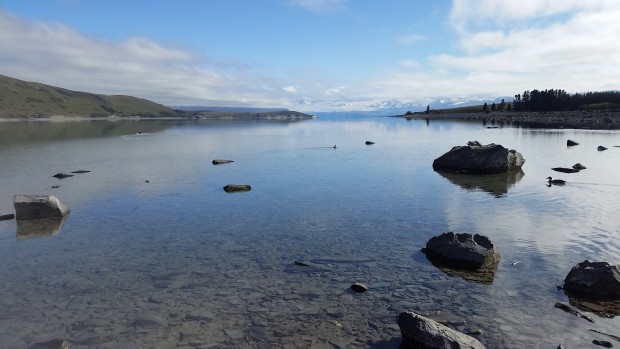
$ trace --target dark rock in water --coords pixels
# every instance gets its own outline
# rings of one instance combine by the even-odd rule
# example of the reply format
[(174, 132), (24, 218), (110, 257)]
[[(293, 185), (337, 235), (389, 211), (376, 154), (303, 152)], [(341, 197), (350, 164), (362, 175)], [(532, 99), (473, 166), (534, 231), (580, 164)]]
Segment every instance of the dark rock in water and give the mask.
[(576, 142), (569, 139), (567, 141), (567, 146), (575, 146), (579, 144), (579, 143)]
[(16, 219), (19, 220), (33, 219), (57, 217), (62, 217), (66, 215), (70, 212), (69, 208), (65, 205), (55, 196), (39, 195), (14, 195), (14, 205), (16, 213)]
[(33, 344), (28, 348), (30, 349), (69, 349), (69, 342), (68, 342), (63, 339), (55, 339), (45, 342), (41, 342)]
[(62, 173), (58, 173), (52, 176), (53, 177), (60, 179), (71, 177), (75, 176), (71, 174)]
[(607, 348), (611, 348), (613, 347), (612, 343), (611, 343), (607, 341), (593, 340), (592, 343), (596, 345), (602, 346)]
[(509, 150), (500, 145), (492, 144), (481, 146), (458, 146), (454, 147), (448, 152), (433, 161), (433, 167), (434, 171), (440, 171), (487, 174), (498, 173), (503, 173), (521, 168), (525, 161), (522, 155), (514, 150)]
[(437, 322), (412, 312), (403, 312), (399, 314), (398, 322), (403, 340), (400, 348), (404, 349), (415, 348), (440, 349), (450, 349), (454, 348), (465, 349), (485, 349), (484, 345), (474, 338), (445, 326)]
[(7, 220), (11, 220), (15, 218), (15, 215), (13, 214), (7, 214), (3, 215), (0, 215), (0, 221)]
[(229, 185), (224, 186), (224, 191), (225, 191), (229, 193), (236, 192), (244, 192), (252, 190), (250, 185), (249, 185), (227, 184)]
[(580, 163), (576, 163), (576, 164), (572, 166), (573, 169), (580, 170), (586, 169), (586, 167)]
[(598, 146), (597, 149), (599, 151), (604, 151), (608, 149), (609, 148), (607, 148), (603, 146)]
[(469, 146), (481, 146), (481, 143), (478, 141), (468, 141), (467, 144)]
[(51, 186), (51, 188), (55, 189), (60, 188), (60, 185), (55, 185)]
[(365, 144), (367, 145), (371, 145), (376, 144), (374, 142), (370, 141), (366, 141)]
[(558, 172), (567, 173), (574, 173), (579, 172), (579, 169), (573, 168), (556, 167), (551, 169)]
[(495, 245), (486, 237), (481, 235), (475, 234), (447, 232), (432, 238), (427, 242), (424, 252), (429, 260), (433, 260), (441, 264), (461, 269), (480, 269), (492, 265), (498, 261), (500, 257), (499, 253)]
[(295, 261), (294, 264), (300, 266), (309, 266), (309, 264), (304, 262), (299, 261)]
[(571, 296), (595, 299), (620, 299), (620, 265), (611, 265), (606, 262), (591, 262), (586, 260), (573, 267), (565, 279), (563, 288), (568, 295)]
[(215, 165), (230, 163), (235, 162), (232, 160), (228, 160), (218, 159), (214, 159), (216, 160), (212, 160), (212, 164)]
[(73, 171), (70, 173), (79, 174), (89, 173), (92, 171), (86, 170), (75, 170), (77, 171)]
[(358, 293), (362, 293), (367, 291), (368, 289), (366, 285), (362, 283), (357, 282), (353, 284), (352, 283), (351, 288), (352, 290)]

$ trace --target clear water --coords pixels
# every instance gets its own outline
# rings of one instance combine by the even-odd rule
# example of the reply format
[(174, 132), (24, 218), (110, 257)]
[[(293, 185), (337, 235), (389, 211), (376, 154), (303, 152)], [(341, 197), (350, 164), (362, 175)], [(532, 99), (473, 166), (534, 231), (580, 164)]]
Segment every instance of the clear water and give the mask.
[[(356, 117), (338, 118), (323, 116), (313, 120), (293, 122), (186, 122), (172, 121), (0, 122), (0, 214), (13, 213), (13, 194), (55, 194), (72, 209), (67, 219), (35, 235), (19, 233), (16, 220), (0, 221), (0, 348), (21, 348), (61, 337), (77, 348), (398, 348), (401, 340), (396, 318), (401, 310), (414, 310), (461, 330), (482, 330), (477, 338), (490, 348), (589, 347), (593, 339), (613, 340), (588, 329), (619, 335), (619, 318), (593, 315), (594, 324), (554, 308), (555, 302), (569, 303), (567, 296), (557, 289), (572, 266), (586, 259), (620, 264), (620, 147), (619, 131), (541, 130), (505, 127), (491, 130), (479, 123)], [(490, 237), (502, 255), (497, 271), (484, 283), (437, 269), (419, 251), (430, 237), (448, 231), (478, 233)], [(519, 176), (478, 179), (444, 176), (432, 171), (432, 161), (455, 145), (462, 145), (471, 139), (517, 149), (527, 160)], [(568, 175), (549, 170), (553, 167), (569, 167), (580, 161), (588, 169)], [(227, 184), (251, 184), (251, 192), (228, 194), (221, 188)], [(52, 174), (76, 170), (93, 171), (58, 181)], [(370, 291), (358, 295), (348, 288), (355, 281), (367, 284)], [(568, 180), (566, 186), (546, 186), (548, 175)], [(232, 164), (212, 166), (212, 159), (234, 159)], [(581, 143), (567, 149), (567, 138)], [(294, 261), (306, 261), (311, 267), (296, 266)], [(609, 147), (609, 151), (597, 152), (597, 145)]]

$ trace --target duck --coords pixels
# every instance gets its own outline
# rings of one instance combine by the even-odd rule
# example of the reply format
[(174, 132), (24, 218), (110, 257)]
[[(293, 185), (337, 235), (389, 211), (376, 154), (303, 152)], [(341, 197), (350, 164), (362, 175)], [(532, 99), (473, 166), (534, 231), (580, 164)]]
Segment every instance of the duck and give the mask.
[(552, 179), (552, 177), (547, 177), (548, 181), (549, 184), (558, 185), (563, 185), (567, 182), (566, 181), (559, 179)]

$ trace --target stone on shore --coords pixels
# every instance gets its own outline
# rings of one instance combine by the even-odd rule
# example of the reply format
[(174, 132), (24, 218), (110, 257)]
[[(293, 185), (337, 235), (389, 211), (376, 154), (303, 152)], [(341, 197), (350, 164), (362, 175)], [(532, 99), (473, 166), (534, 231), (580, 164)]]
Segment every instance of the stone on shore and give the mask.
[(227, 184), (229, 185), (224, 186), (224, 191), (229, 192), (227, 193), (238, 192), (244, 192), (252, 190), (250, 185), (236, 184)]
[(500, 255), (497, 248), (487, 237), (476, 234), (447, 232), (429, 239), (424, 250), (428, 259), (444, 265), (462, 269), (478, 269), (490, 266), (499, 261)]
[(485, 349), (484, 345), (474, 338), (445, 326), (433, 320), (424, 317), (413, 312), (401, 312), (398, 318), (398, 323), (403, 339), (402, 348), (453, 349)]
[(217, 159), (211, 161), (213, 165), (218, 165), (223, 164), (235, 162), (233, 160)]
[(485, 174), (502, 173), (521, 168), (525, 161), (522, 154), (514, 150), (510, 150), (500, 145), (492, 144), (477, 146), (479, 145), (456, 146), (446, 153), (433, 161), (433, 169), (436, 171), (441, 171)]
[(15, 195), (14, 198), (15, 215), (17, 220), (37, 219), (41, 218), (62, 217), (68, 214), (70, 211), (69, 207), (65, 205), (55, 196), (43, 195)]
[(593, 299), (607, 299), (620, 300), (620, 265), (611, 265), (606, 262), (591, 262), (587, 260), (578, 264), (573, 267), (565, 279), (563, 288), (567, 294), (582, 297)]

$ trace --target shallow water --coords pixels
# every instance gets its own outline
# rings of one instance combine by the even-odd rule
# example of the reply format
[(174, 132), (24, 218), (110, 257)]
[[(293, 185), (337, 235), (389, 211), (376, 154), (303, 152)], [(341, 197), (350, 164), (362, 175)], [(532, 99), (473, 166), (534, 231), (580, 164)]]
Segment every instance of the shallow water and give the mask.
[[(557, 289), (572, 266), (585, 259), (620, 263), (620, 227), (617, 202), (620, 192), (619, 131), (541, 130), (505, 127), (491, 130), (479, 123), (358, 117), (340, 118), (326, 116), (313, 120), (290, 122), (229, 122), (127, 121), (0, 123), (0, 214), (13, 213), (13, 194), (54, 194), (72, 208), (67, 219), (37, 234), (21, 234), (15, 220), (0, 223), (0, 348), (25, 348), (37, 342), (63, 337), (75, 348), (398, 348), (401, 339), (395, 316), (402, 310), (415, 310), (441, 321), (452, 321), (457, 330), (483, 330), (477, 338), (490, 348), (589, 347), (593, 339), (614, 341), (588, 329), (619, 335), (620, 320), (591, 314), (594, 324), (554, 308), (555, 302), (569, 303), (567, 296)], [(431, 265), (420, 251), (430, 237), (448, 231), (486, 234), (498, 245), (502, 258), (494, 275), (486, 282), (470, 281)], [(526, 159), (522, 175), (474, 180), (434, 173), (432, 159), (471, 139), (517, 149)], [(580, 161), (588, 169), (571, 175), (550, 171), (551, 167), (569, 167)], [(251, 192), (228, 194), (221, 188), (228, 183), (252, 185)], [(50, 177), (56, 173), (83, 169), (91, 172), (60, 180)], [(356, 280), (369, 285), (369, 292), (357, 295), (348, 288)], [(546, 186), (546, 176), (566, 179), (566, 186)], [(233, 159), (231, 164), (212, 166), (212, 159)], [(581, 143), (567, 149), (567, 138)], [(296, 266), (294, 261), (306, 261), (311, 267)], [(609, 147), (609, 151), (597, 152), (597, 145)]]

